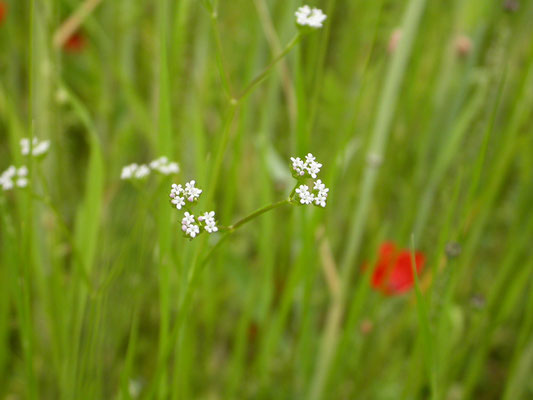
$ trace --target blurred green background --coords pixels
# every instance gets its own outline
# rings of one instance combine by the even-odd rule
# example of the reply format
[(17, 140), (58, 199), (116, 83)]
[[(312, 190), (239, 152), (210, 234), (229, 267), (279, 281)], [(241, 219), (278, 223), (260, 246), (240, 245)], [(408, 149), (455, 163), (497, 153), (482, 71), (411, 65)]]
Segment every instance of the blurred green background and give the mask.
[[(303, 3), (291, 0), (6, 0), (0, 17), (0, 171), (26, 163), (30, 172), (29, 188), (0, 192), (0, 397), (8, 399), (438, 399), (533, 399), (533, 25), (532, 0), (324, 0), (310, 2), (328, 15), (323, 28), (307, 33), (246, 97), (239, 96), (297, 34), (294, 12)], [(268, 212), (230, 234), (221, 232), (188, 240), (181, 234), (180, 213), (168, 205), (169, 185), (194, 179), (204, 192), (200, 207), (215, 210), (219, 225), (228, 226), (261, 207), (286, 198), (294, 186), (288, 158), (312, 152), (323, 165), (320, 177), (330, 189), (327, 208), (287, 205)], [(425, 255), (424, 270), (407, 294), (386, 296), (373, 288), (369, 276), (380, 246), (385, 240)], [(147, 163), (163, 154), (181, 165), (179, 176), (151, 176), (143, 182), (120, 181), (121, 167), (131, 163)], [(45, 160), (23, 159), (18, 140), (30, 136), (52, 141)]]

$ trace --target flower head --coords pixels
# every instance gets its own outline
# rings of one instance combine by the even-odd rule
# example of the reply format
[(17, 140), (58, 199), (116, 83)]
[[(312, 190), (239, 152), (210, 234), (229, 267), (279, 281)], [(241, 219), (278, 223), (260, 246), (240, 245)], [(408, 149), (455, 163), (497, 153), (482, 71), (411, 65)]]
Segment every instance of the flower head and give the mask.
[(202, 190), (195, 187), (195, 180), (191, 180), (191, 181), (185, 184), (184, 195), (185, 193), (185, 198), (190, 202), (197, 200), (202, 192)]
[(164, 175), (176, 174), (180, 171), (178, 163), (174, 162), (169, 162), (168, 157), (162, 156), (157, 159), (152, 161), (149, 165), (152, 170), (155, 170)]
[[(406, 292), (410, 290), (414, 283), (414, 277), (412, 265), (412, 259), (410, 250), (404, 249), (398, 249), (394, 242), (385, 242), (380, 246), (379, 255), (372, 276), (371, 284), (374, 289), (388, 295), (398, 295)], [(423, 268), (425, 261), (424, 255), (420, 252), (416, 252), (414, 261), (417, 273), (420, 274)]]
[(26, 166), (22, 166), (18, 169), (13, 166), (9, 166), (0, 176), (0, 185), (5, 192), (12, 189), (16, 186), (20, 188), (25, 188), (28, 184), (28, 180), (27, 176), (28, 174), (28, 170)]
[(315, 179), (320, 171), (322, 164), (316, 162), (316, 158), (310, 153), (308, 153), (305, 158), (305, 162), (299, 157), (291, 157), (293, 173), (296, 178), (300, 178), (305, 176), (307, 172), (308, 175), (314, 179)]
[(307, 153), (305, 165), (306, 163), (307, 170), (310, 176), (314, 179), (316, 178), (318, 173), (319, 173), (322, 166), (323, 165), (315, 161), (316, 159), (311, 153)]
[(171, 203), (179, 210), (185, 205), (185, 197), (183, 196), (184, 192), (182, 185), (172, 184), (170, 195), (169, 195), (171, 199)]
[(319, 206), (324, 207), (326, 206), (326, 202), (329, 190), (322, 182), (319, 178), (314, 184), (314, 191), (318, 191), (314, 198), (314, 201), (315, 205)]
[(181, 222), (182, 222), (182, 230), (186, 235), (192, 237), (190, 238), (194, 238), (200, 233), (200, 229), (199, 227), (196, 223), (194, 215), (192, 215), (188, 212), (185, 212)]
[(121, 179), (125, 180), (134, 179), (140, 179), (144, 178), (150, 174), (150, 168), (145, 164), (140, 165), (133, 163), (124, 167), (123, 168), (121, 174)]
[(306, 185), (300, 185), (295, 191), (298, 195), (300, 199), (300, 203), (303, 204), (312, 204), (314, 200), (314, 195), (309, 191), (309, 187)]
[(21, 150), (21, 154), (25, 156), (30, 154), (30, 150), (33, 156), (36, 157), (46, 154), (49, 149), (50, 145), (50, 140), (44, 140), (40, 141), (40, 140), (34, 137), (31, 141), (31, 146), (29, 138), (22, 138), (20, 141)]
[(295, 157), (291, 157), (292, 165), (292, 167), (297, 176), (304, 176), (306, 171), (306, 167), (303, 161), (298, 157), (294, 158)]
[(204, 223), (204, 229), (209, 233), (213, 233), (218, 231), (218, 226), (217, 228), (215, 218), (215, 214), (214, 210), (209, 212), (205, 212), (202, 216), (198, 217), (198, 220)]
[(316, 29), (323, 27), (323, 21), (328, 17), (319, 9), (315, 8), (311, 8), (307, 5), (302, 6), (298, 8), (298, 9), (295, 13), (296, 19), (297, 17), (296, 23), (301, 26), (305, 26)]

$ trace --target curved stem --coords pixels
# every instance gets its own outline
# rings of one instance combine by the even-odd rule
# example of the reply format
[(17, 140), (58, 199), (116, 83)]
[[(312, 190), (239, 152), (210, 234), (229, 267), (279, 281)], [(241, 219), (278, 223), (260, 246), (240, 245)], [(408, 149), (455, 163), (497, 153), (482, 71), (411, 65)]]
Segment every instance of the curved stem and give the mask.
[(290, 204), (290, 199), (285, 199), (261, 208), (247, 216), (238, 221), (229, 227), (231, 233), (243, 225), (249, 222), (255, 218), (271, 210), (281, 206), (285, 204)]
[(211, 249), (206, 257), (202, 261), (201, 266), (205, 265), (213, 255), (218, 248), (226, 241), (233, 232), (245, 224), (265, 213), (286, 204), (291, 204), (291, 198), (283, 200), (271, 204), (261, 208), (257, 210), (226, 228), (227, 232)]
[(248, 85), (243, 91), (241, 95), (237, 99), (238, 102), (240, 102), (260, 83), (265, 79), (271, 70), (302, 38), (302, 34), (298, 32), (294, 37), (287, 45), (283, 51), (270, 62), (261, 73), (258, 74)]

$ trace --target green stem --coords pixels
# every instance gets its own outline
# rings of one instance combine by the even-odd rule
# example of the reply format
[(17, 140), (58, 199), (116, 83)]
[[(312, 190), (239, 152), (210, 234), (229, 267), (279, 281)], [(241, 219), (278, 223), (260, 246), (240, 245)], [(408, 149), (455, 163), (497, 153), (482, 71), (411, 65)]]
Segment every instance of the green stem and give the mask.
[(291, 199), (289, 198), (266, 206), (259, 209), (247, 216), (241, 219), (227, 228), (227, 232), (211, 250), (208, 254), (202, 261), (198, 261), (199, 256), (196, 256), (188, 277), (188, 282), (183, 299), (178, 314), (178, 318), (172, 330), (171, 338), (167, 343), (159, 360), (152, 383), (148, 389), (145, 398), (151, 398), (155, 389), (154, 383), (159, 381), (163, 372), (163, 366), (171, 355), (175, 345), (179, 339), (182, 331), (182, 327), (190, 306), (195, 287), (197, 286), (199, 277), (204, 267), (215, 252), (230, 236), (236, 230), (252, 220), (269, 211), (287, 204), (291, 204)]
[(249, 222), (255, 218), (271, 210), (281, 206), (285, 204), (290, 204), (290, 199), (286, 199), (269, 205), (259, 209), (247, 216), (238, 221), (229, 227), (230, 232), (234, 231), (243, 225)]
[[(220, 142), (215, 157), (213, 171), (209, 181), (209, 193), (206, 199), (206, 205), (210, 204), (216, 192), (219, 177), (224, 155), (228, 145), (231, 127), (239, 105), (254, 88), (266, 78), (269, 73), (273, 68), (302, 38), (302, 34), (298, 33), (287, 45), (284, 50), (267, 65), (264, 70), (251, 81), (240, 96), (235, 99), (229, 92), (229, 85), (226, 91), (230, 98), (228, 114), (225, 120)], [(217, 60), (220, 58), (219, 70), (222, 77), (227, 76), (222, 61), (222, 53), (220, 45), (220, 41), (217, 28), (215, 25), (214, 29), (217, 42)], [(212, 20), (216, 24), (216, 12), (212, 11)]]
[(229, 140), (230, 133), (232, 124), (237, 111), (237, 103), (230, 103), (229, 108), (228, 115), (225, 121), (220, 142), (215, 157), (213, 171), (210, 178), (208, 187), (209, 191), (206, 198), (206, 202), (207, 206), (209, 206), (216, 192), (218, 181), (223, 160)]
[(258, 74), (248, 85), (243, 91), (241, 95), (237, 99), (238, 102), (240, 102), (259, 84), (265, 79), (271, 70), (302, 38), (302, 34), (298, 32), (294, 37), (286, 46), (284, 50), (269, 63), (261, 73)]
[(211, 15), (210, 18), (215, 41), (216, 49), (215, 53), (217, 66), (221, 80), (224, 91), (226, 96), (230, 102), (235, 102), (232, 94), (231, 81), (225, 65), (222, 48), (222, 44), (218, 27), (218, 15), (216, 10), (210, 10)]
[(221, 238), (216, 244), (209, 252), (207, 256), (202, 260), (202, 266), (206, 264), (213, 255), (218, 248), (226, 241), (233, 232), (245, 224), (265, 213), (271, 210), (279, 207), (286, 204), (291, 204), (291, 198), (283, 200), (271, 204), (261, 208), (255, 211), (249, 215), (241, 219), (235, 223), (226, 228), (225, 231), (227, 231), (226, 235)]

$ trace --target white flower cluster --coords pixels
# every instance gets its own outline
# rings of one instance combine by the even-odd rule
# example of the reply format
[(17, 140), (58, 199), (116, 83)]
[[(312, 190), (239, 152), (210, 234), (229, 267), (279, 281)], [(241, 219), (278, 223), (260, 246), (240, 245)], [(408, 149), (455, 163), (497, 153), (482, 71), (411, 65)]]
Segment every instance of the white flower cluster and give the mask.
[(184, 216), (181, 221), (182, 225), (182, 231), (187, 235), (191, 237), (192, 238), (196, 237), (200, 232), (200, 228), (198, 224), (197, 226), (195, 219), (195, 216), (190, 214), (189, 212), (185, 212)]
[(26, 187), (28, 184), (28, 180), (27, 176), (28, 174), (28, 170), (26, 166), (22, 166), (18, 169), (14, 166), (9, 166), (0, 176), (0, 187), (5, 191), (11, 190), (16, 186), (20, 188)]
[(214, 210), (209, 212), (205, 212), (202, 216), (198, 217), (199, 221), (204, 223), (205, 224), (204, 229), (209, 233), (217, 232), (218, 230), (218, 226), (217, 228), (215, 218), (215, 214)]
[[(301, 204), (307, 205), (312, 204), (322, 207), (325, 207), (329, 190), (322, 181), (319, 179), (315, 181), (312, 191), (306, 184), (299, 185), (295, 190)], [(298, 157), (291, 157), (293, 176), (300, 181), (307, 175), (313, 179), (317, 179), (317, 175), (320, 171), (322, 164), (318, 163), (313, 155), (310, 153), (305, 157), (305, 161)]]
[(176, 174), (180, 171), (179, 166), (177, 162), (169, 162), (168, 157), (163, 156), (149, 163), (151, 169), (159, 172), (164, 175)]
[(30, 142), (30, 138), (23, 138), (20, 140), (21, 152), (23, 156), (29, 155), (31, 150), (32, 156), (37, 157), (45, 154), (48, 152), (50, 145), (50, 140), (44, 140), (40, 141), (40, 140), (34, 137)]
[(316, 158), (310, 153), (308, 153), (305, 158), (305, 162), (299, 157), (291, 157), (293, 172), (297, 178), (304, 177), (307, 172), (313, 179), (316, 179), (317, 175), (320, 171), (322, 164), (316, 162)]
[(316, 8), (312, 8), (307, 5), (302, 6), (298, 8), (298, 9), (295, 13), (297, 24), (301, 26), (307, 26), (315, 29), (323, 27), (323, 22), (327, 17), (322, 10)]
[[(192, 214), (190, 212), (186, 211), (181, 221), (182, 229), (185, 235), (194, 238), (200, 234), (202, 230), (211, 234), (218, 231), (218, 227), (216, 226), (215, 213), (214, 211), (206, 212), (197, 218)], [(187, 202), (192, 203), (196, 202), (199, 198), (202, 192), (202, 190), (196, 187), (196, 180), (191, 180), (185, 184), (185, 188), (180, 184), (172, 184), (170, 195), (171, 203), (176, 209), (180, 210), (185, 207), (188, 208)]]
[(180, 184), (172, 184), (170, 193), (171, 203), (175, 205), (178, 210), (180, 210), (186, 204), (185, 201), (193, 202), (197, 200), (202, 192), (202, 190), (195, 187), (196, 181), (192, 180), (185, 184), (185, 188)]
[(139, 165), (135, 163), (131, 164), (123, 167), (121, 174), (121, 179), (125, 180), (132, 179), (142, 179), (150, 174), (150, 168), (145, 164)]
[(166, 175), (177, 174), (180, 170), (178, 163), (174, 162), (170, 162), (167, 157), (163, 156), (154, 160), (148, 164), (140, 164), (134, 163), (127, 165), (122, 168), (121, 177), (122, 180), (138, 179), (142, 179), (149, 175), (152, 170), (160, 173)]

